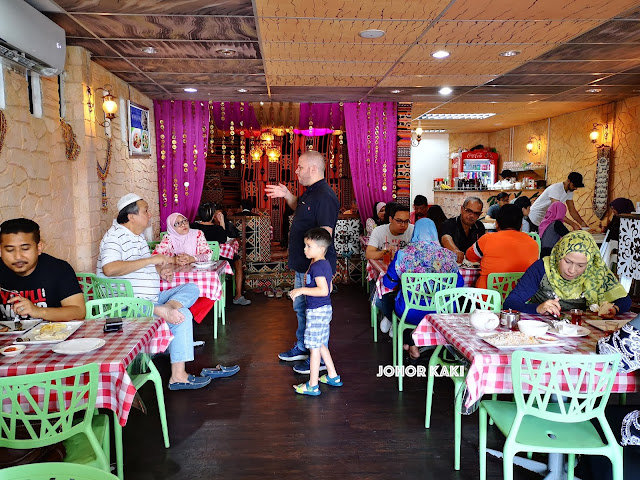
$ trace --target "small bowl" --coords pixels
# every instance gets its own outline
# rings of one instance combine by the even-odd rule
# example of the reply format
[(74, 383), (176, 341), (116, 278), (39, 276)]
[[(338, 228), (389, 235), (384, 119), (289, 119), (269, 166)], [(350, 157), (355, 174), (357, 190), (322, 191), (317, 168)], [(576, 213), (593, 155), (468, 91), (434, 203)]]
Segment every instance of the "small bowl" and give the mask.
[(533, 336), (540, 336), (545, 335), (549, 327), (549, 326), (546, 322), (535, 320), (520, 320), (517, 325), (519, 330), (526, 335)]
[(23, 345), (9, 345), (0, 349), (0, 353), (8, 357), (12, 357), (17, 355), (24, 351), (26, 347)]

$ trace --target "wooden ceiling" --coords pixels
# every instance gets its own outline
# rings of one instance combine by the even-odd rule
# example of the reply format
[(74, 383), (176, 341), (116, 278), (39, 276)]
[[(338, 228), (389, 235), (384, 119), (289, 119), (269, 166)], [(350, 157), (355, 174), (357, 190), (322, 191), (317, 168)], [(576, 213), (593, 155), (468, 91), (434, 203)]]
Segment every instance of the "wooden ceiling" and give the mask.
[[(82, 46), (92, 52), (93, 60), (152, 98), (303, 102), (362, 101), (414, 101), (413, 117), (426, 113), (497, 113), (486, 120), (421, 121), (423, 129), (444, 129), (448, 132), (488, 132), (640, 94), (640, 3), (633, 0), (289, 0), (44, 0), (51, 7), (42, 7), (43, 0), (29, 0), (67, 31), (67, 44)], [(367, 29), (382, 29), (386, 34), (378, 39), (362, 39), (358, 33)], [(447, 50), (451, 56), (441, 60), (430, 57), (437, 50)], [(453, 93), (445, 97), (437, 92), (443, 86), (452, 87)], [(518, 50), (518, 56), (502, 57), (500, 52)], [(154, 47), (156, 54), (143, 53), (144, 47)], [(186, 87), (198, 88), (198, 93), (184, 93)]]

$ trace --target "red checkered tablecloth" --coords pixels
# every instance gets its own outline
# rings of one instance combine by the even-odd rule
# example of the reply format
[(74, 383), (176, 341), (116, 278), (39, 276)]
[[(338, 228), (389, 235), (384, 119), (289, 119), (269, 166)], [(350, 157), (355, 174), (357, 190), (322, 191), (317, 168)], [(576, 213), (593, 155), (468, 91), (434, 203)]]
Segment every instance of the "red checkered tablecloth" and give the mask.
[[(477, 335), (475, 330), (471, 327), (468, 314), (428, 314), (419, 324), (413, 337), (417, 345), (451, 344), (466, 358), (471, 362), (466, 380), (469, 395), (465, 406), (470, 406), (486, 394), (514, 392), (511, 381), (511, 354), (517, 349), (499, 349), (490, 345)], [(563, 344), (541, 348), (545, 353), (591, 354), (595, 353), (597, 340), (608, 334), (584, 323), (590, 331), (589, 336), (573, 338), (562, 337)], [(626, 374), (618, 373), (612, 391), (618, 393), (633, 392), (638, 389), (635, 373)], [(540, 319), (539, 315), (521, 314), (521, 319)], [(633, 318), (636, 314), (628, 313), (619, 316), (620, 319), (629, 317)], [(596, 315), (588, 314), (582, 319), (597, 319)], [(444, 342), (440, 342), (434, 332), (441, 333)]]
[(191, 265), (179, 266), (174, 266), (174, 274), (171, 283), (161, 278), (160, 287), (161, 291), (165, 290), (188, 283), (194, 283), (199, 287), (201, 295), (215, 301), (220, 299), (222, 294), (222, 284), (219, 276), (225, 273), (232, 274), (233, 272), (229, 264), (226, 260), (222, 260), (215, 262), (211, 262), (211, 265), (205, 268), (197, 268)]
[(229, 259), (233, 259), (235, 255), (239, 250), (239, 244), (237, 239), (231, 239), (224, 243), (219, 245), (220, 249), (220, 256)]
[[(102, 338), (107, 342), (104, 346), (89, 353), (77, 355), (65, 355), (52, 352), (52, 344), (25, 344), (27, 349), (16, 357), (0, 357), (0, 376), (5, 377), (46, 372), (79, 366), (95, 362), (100, 366), (99, 385), (96, 406), (100, 408), (106, 408), (116, 412), (121, 426), (125, 427), (136, 391), (128, 374), (126, 368), (139, 353), (147, 353), (151, 354), (164, 352), (173, 338), (168, 326), (161, 318), (147, 318), (123, 319), (123, 328), (120, 332), (103, 333), (104, 319), (88, 320), (69, 338)], [(16, 336), (3, 335), (0, 341), (0, 347), (12, 344)], [(50, 401), (50, 408), (56, 408), (57, 399), (52, 397)], [(22, 407), (27, 410), (31, 405), (26, 404)]]

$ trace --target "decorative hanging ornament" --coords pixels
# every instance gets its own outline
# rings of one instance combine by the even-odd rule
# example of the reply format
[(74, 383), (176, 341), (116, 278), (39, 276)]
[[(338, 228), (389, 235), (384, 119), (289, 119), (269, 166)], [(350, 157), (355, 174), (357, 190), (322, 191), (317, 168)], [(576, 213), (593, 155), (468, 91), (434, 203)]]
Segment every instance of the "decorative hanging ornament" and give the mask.
[(3, 112), (0, 109), (0, 151), (1, 153), (3, 147), (6, 136), (7, 128), (7, 124), (6, 119)]
[[(65, 144), (65, 154), (67, 159), (71, 161), (75, 161), (78, 157), (80, 152), (80, 147), (76, 140), (76, 137), (70, 124), (66, 122), (61, 118), (60, 120), (62, 128), (62, 133)], [(4, 135), (0, 131), (0, 136), (3, 141)], [(5, 127), (5, 134), (6, 132), (6, 125)]]
[(106, 158), (104, 167), (100, 165), (99, 161), (96, 157), (97, 172), (98, 176), (101, 181), (102, 185), (101, 202), (101, 211), (107, 214), (108, 208), (108, 204), (106, 192), (106, 181), (109, 171), (112, 155), (112, 137), (108, 136), (107, 139)]

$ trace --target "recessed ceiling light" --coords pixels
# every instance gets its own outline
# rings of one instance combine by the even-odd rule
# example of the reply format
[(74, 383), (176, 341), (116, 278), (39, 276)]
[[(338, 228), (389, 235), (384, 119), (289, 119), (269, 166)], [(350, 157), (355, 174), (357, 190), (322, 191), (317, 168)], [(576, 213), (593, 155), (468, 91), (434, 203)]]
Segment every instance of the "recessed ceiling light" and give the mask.
[(497, 114), (493, 113), (478, 113), (456, 114), (428, 114), (424, 114), (418, 117), (418, 120), (463, 120), (484, 119), (488, 118)]
[(236, 54), (237, 52), (236, 50), (228, 48), (226, 48), (216, 49), (216, 53), (223, 56), (232, 56)]
[(440, 59), (441, 58), (445, 58), (449, 56), (450, 54), (450, 53), (444, 50), (438, 50), (440, 51), (433, 52), (431, 55), (432, 57)]
[(260, 106), (264, 106), (264, 102), (262, 101), (259, 102)]
[(189, 88), (184, 88), (184, 91), (188, 93), (194, 93), (198, 91), (197, 89), (192, 87), (187, 87)]
[(601, 89), (599, 88), (591, 88), (586, 90), (586, 93), (597, 93), (601, 92)]
[(439, 92), (442, 95), (448, 95), (452, 93), (454, 91), (449, 87), (444, 87), (440, 89)]
[(391, 90), (390, 93), (397, 94), (401, 92), (401, 90), (397, 89), (393, 89), (395, 90)]
[(148, 54), (153, 54), (157, 53), (157, 51), (154, 47), (150, 46), (142, 48), (141, 47), (141, 51)]
[(519, 55), (521, 52), (522, 51), (514, 50), (510, 50), (506, 51), (499, 53), (499, 56), (507, 57), (511, 57)]
[(362, 38), (371, 39), (379, 38), (385, 35), (385, 33), (383, 30), (375, 29), (368, 29), (360, 32), (359, 34)]
[(237, 89), (237, 92), (240, 93), (247, 93), (248, 91), (248, 90), (244, 88)]

